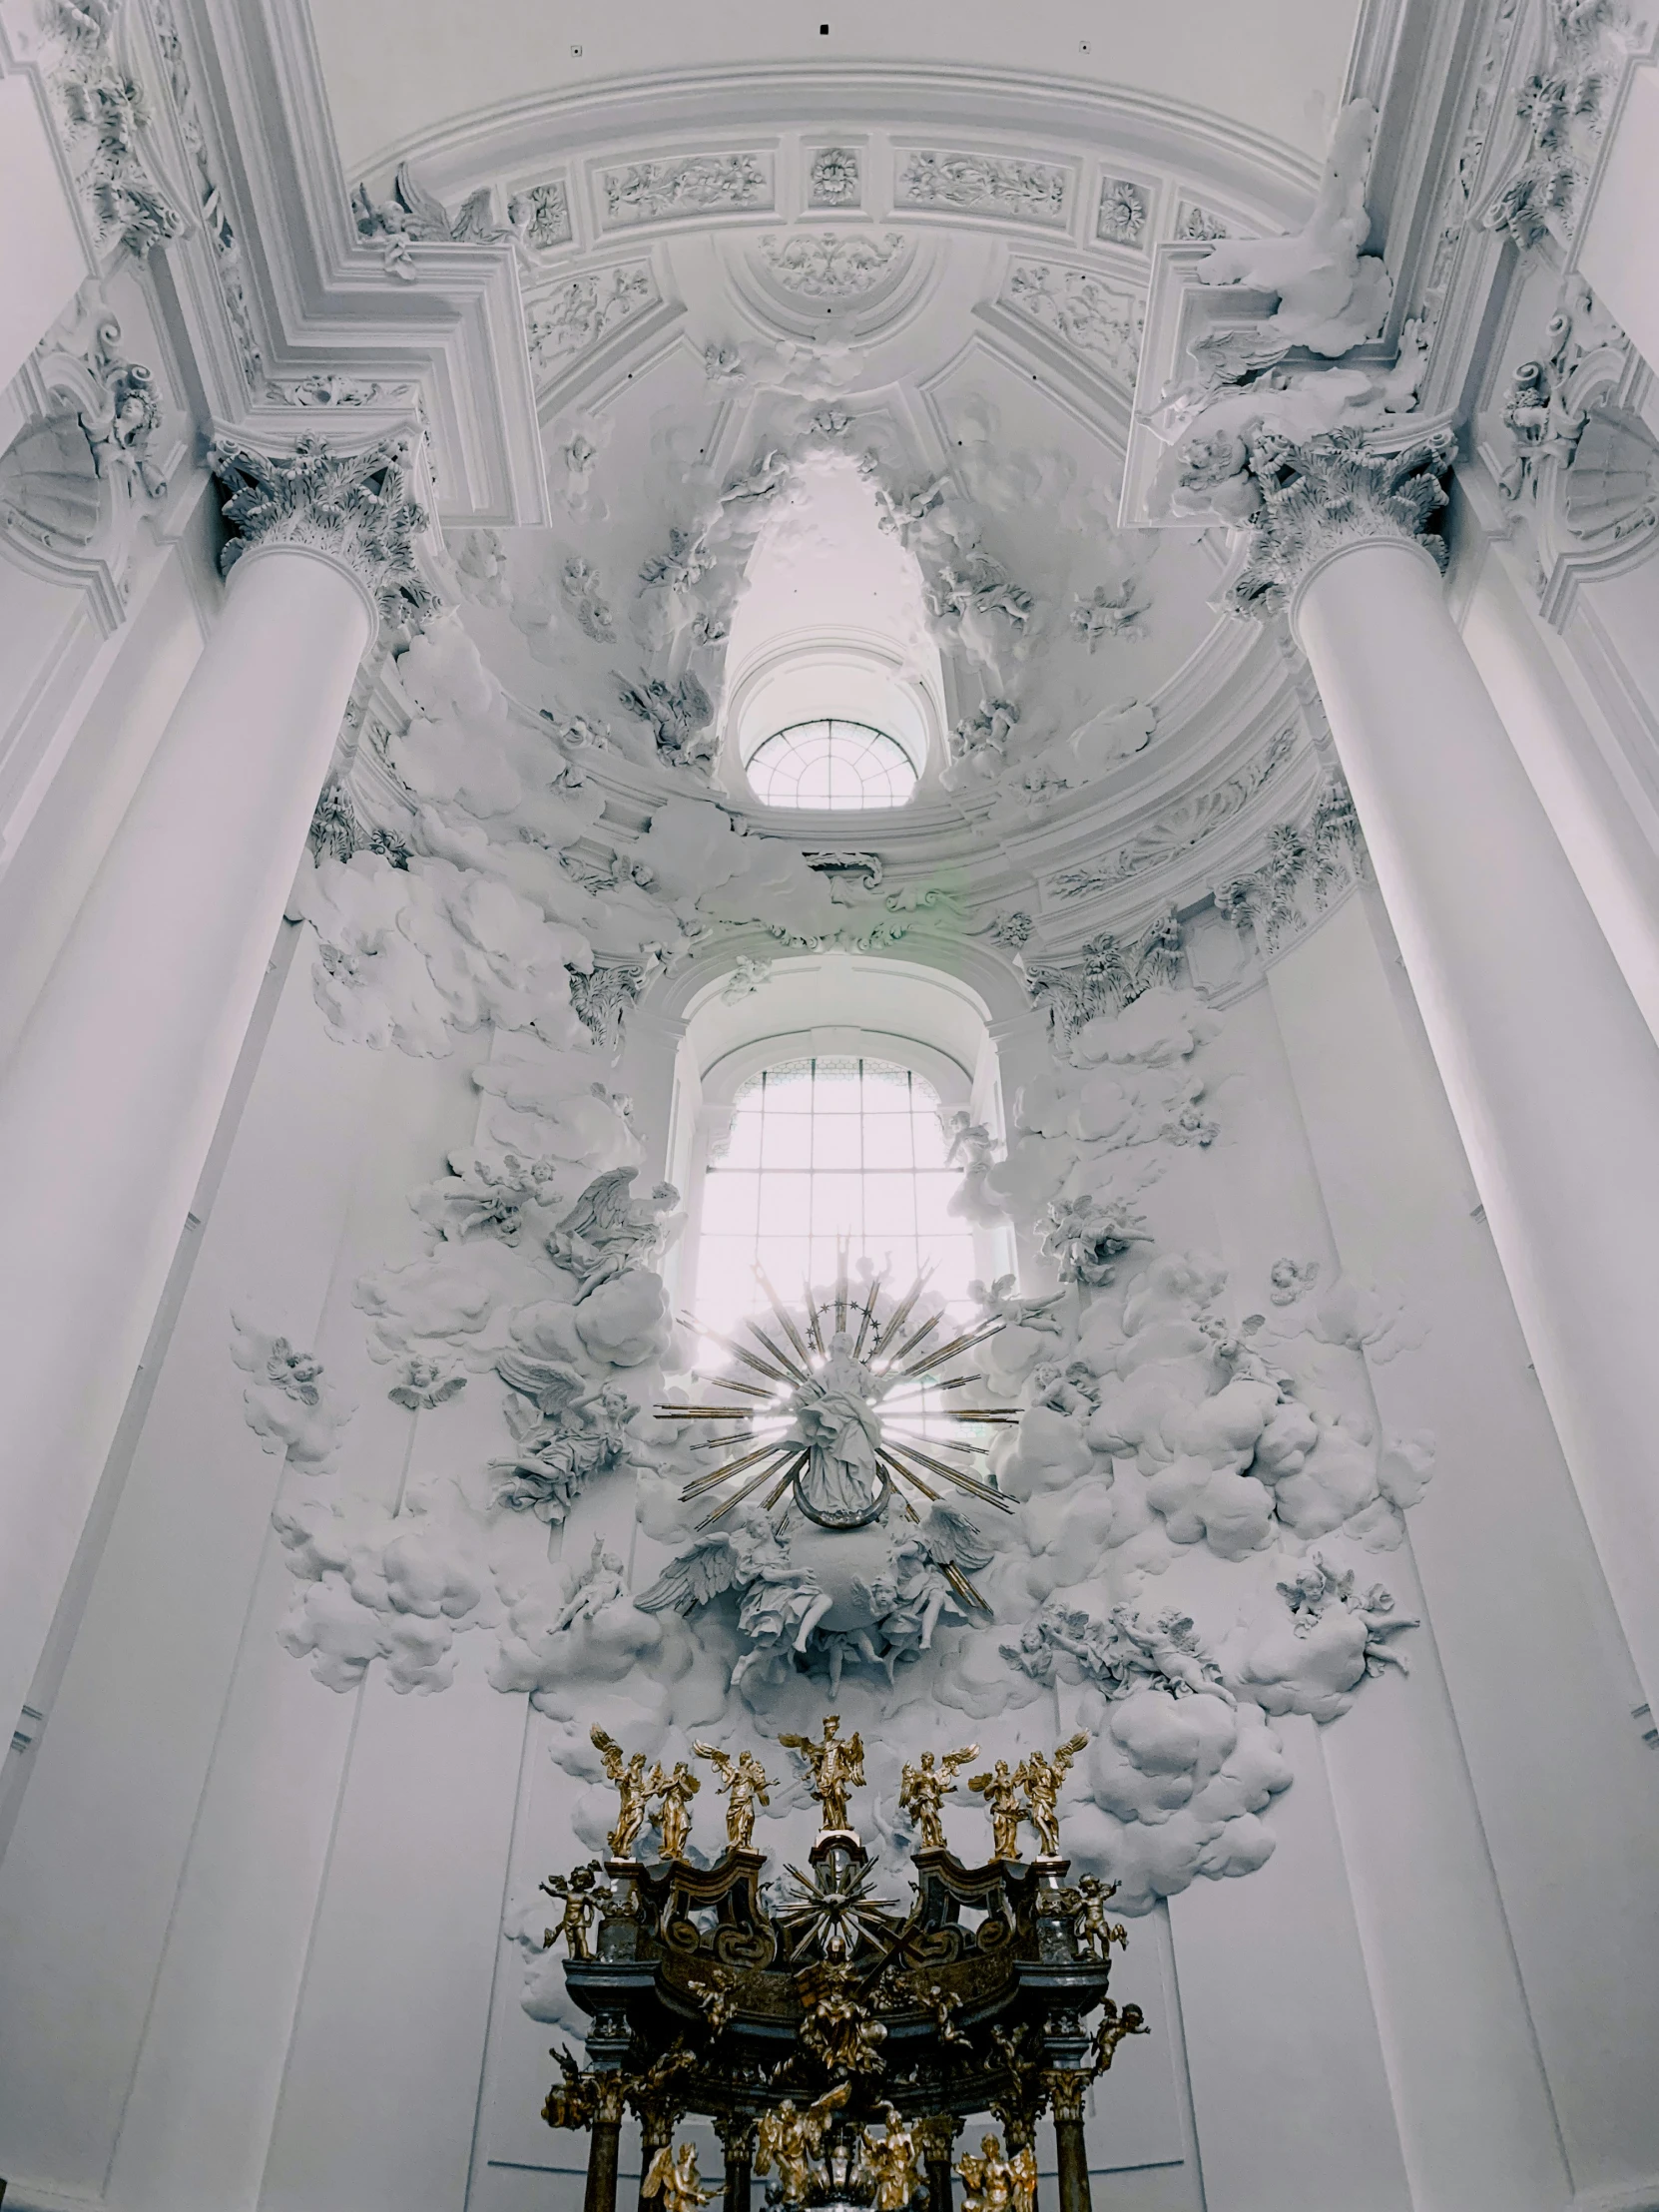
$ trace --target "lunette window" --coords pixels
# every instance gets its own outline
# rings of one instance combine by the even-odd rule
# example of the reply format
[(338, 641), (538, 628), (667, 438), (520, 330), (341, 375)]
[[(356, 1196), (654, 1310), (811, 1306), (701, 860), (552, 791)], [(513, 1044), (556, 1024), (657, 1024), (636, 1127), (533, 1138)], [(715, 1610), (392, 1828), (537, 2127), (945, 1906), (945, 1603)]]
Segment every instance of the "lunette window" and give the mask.
[(903, 748), (891, 736), (869, 725), (833, 718), (796, 724), (775, 733), (758, 747), (746, 766), (751, 787), (762, 804), (780, 808), (852, 811), (900, 807), (911, 797), (917, 781), (915, 769)]

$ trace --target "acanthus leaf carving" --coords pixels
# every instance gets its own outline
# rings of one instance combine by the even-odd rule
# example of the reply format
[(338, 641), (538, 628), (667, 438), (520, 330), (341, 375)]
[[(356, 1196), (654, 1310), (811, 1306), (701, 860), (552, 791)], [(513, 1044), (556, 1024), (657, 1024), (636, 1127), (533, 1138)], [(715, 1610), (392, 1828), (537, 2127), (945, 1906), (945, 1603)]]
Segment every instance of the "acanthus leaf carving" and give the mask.
[(1255, 760), (1220, 784), (1195, 794), (1160, 812), (1103, 863), (1063, 869), (1047, 881), (1049, 893), (1066, 900), (1090, 895), (1190, 850), (1233, 818), (1276, 776), (1295, 750), (1295, 731), (1283, 728)]
[(561, 372), (617, 329), (662, 302), (650, 261), (639, 261), (581, 274), (548, 292), (537, 294), (526, 303), (526, 332), (533, 363), (542, 377)]
[(675, 218), (697, 217), (723, 211), (746, 212), (769, 209), (774, 204), (771, 158), (758, 152), (740, 152), (683, 156), (638, 162), (602, 171), (598, 180), (606, 228), (623, 228)]
[(1069, 220), (1071, 172), (1062, 166), (1010, 157), (946, 150), (915, 150), (902, 159), (895, 182), (895, 201), (904, 206), (1001, 217), (1059, 229)]
[(322, 548), (343, 561), (360, 576), (378, 604), (382, 620), (391, 631), (426, 619), (436, 608), (436, 598), (418, 573), (415, 537), (427, 525), (424, 511), (409, 494), (410, 452), (405, 439), (383, 440), (360, 453), (344, 453), (309, 434), (297, 438), (290, 454), (266, 453), (228, 437), (215, 440), (208, 461), (224, 488), (224, 515), (237, 534), (226, 544), (221, 559), (226, 572), (254, 546), (287, 544)]
[(906, 242), (898, 232), (874, 234), (844, 231), (766, 234), (759, 243), (758, 254), (774, 281), (793, 294), (814, 299), (852, 299), (864, 295), (895, 271), (905, 254)]
[(1070, 350), (1107, 371), (1115, 382), (1132, 389), (1136, 378), (1143, 321), (1142, 303), (1132, 292), (1112, 286), (1105, 278), (1084, 270), (1016, 260), (1012, 263), (998, 302), (1052, 333)]
[(58, 49), (48, 73), (65, 127), (66, 150), (100, 245), (117, 244), (140, 259), (183, 232), (184, 218), (146, 159), (141, 137), (151, 118), (143, 84), (123, 66), (115, 48), (123, 0), (49, 0), (45, 12)]

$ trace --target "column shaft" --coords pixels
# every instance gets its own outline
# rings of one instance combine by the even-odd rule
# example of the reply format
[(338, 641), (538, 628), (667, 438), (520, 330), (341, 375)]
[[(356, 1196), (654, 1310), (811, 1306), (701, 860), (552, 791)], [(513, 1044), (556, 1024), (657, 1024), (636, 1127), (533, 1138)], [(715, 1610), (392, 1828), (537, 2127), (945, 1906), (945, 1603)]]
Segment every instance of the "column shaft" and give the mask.
[(1377, 537), (1315, 562), (1297, 594), (1292, 619), (1317, 681), (1398, 942), (1541, 1382), (1646, 1692), (1659, 1704), (1659, 1507), (1651, 1410), (1653, 1256), (1659, 1249), (1659, 1048), (1640, 1013), (1445, 606), (1440, 582), (1426, 553), (1400, 538)]
[(583, 2212), (615, 2212), (618, 2183), (620, 2120), (601, 2117), (593, 2122)]
[(22, 1704), (130, 1384), (247, 1028), (372, 619), (370, 595), (340, 561), (307, 549), (271, 545), (246, 554), (234, 573), (221, 618), (167, 728), (0, 1084), (0, 1153), (11, 1165), (0, 1309), (0, 1395), (8, 1435), (0, 1476), (0, 1727)]
[(1091, 2197), (1083, 2122), (1081, 2118), (1065, 2118), (1057, 2114), (1054, 2121), (1057, 2163), (1057, 2179), (1059, 2212), (1091, 2212)]

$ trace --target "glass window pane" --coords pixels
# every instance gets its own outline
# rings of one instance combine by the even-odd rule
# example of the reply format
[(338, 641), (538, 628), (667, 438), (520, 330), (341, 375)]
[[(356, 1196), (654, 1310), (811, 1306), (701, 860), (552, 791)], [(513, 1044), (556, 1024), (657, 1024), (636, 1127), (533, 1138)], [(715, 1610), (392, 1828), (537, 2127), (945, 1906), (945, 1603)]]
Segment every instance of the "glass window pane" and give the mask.
[(712, 1170), (705, 1183), (703, 1223), (706, 1235), (753, 1235), (758, 1225), (760, 1178), (757, 1174)]
[(863, 1164), (866, 1169), (907, 1170), (913, 1165), (912, 1135), (909, 1117), (889, 1114), (871, 1114), (862, 1122)]
[(762, 1164), (766, 1170), (806, 1170), (812, 1165), (814, 1120), (804, 1115), (786, 1115), (775, 1118), (768, 1115), (762, 1151)]
[(862, 1125), (856, 1114), (835, 1114), (816, 1117), (812, 1125), (813, 1133), (812, 1164), (817, 1171), (855, 1171), (860, 1165)]

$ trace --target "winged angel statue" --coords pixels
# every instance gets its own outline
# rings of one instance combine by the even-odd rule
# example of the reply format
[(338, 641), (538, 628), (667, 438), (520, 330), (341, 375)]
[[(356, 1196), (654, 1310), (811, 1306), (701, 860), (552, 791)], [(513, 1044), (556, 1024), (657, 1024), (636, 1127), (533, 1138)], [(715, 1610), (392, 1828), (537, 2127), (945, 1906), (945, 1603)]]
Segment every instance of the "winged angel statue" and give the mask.
[(807, 1664), (826, 1662), (832, 1695), (849, 1660), (881, 1666), (890, 1681), (899, 1660), (928, 1649), (941, 1612), (967, 1617), (950, 1575), (968, 1575), (990, 1563), (992, 1548), (965, 1515), (941, 1501), (918, 1523), (879, 1529), (876, 1547), (848, 1555), (844, 1538), (798, 1522), (775, 1525), (757, 1505), (738, 1509), (730, 1528), (705, 1531), (634, 1601), (642, 1611), (694, 1613), (736, 1591), (739, 1634), (748, 1647), (732, 1672), (734, 1689), (754, 1667), (779, 1672), (796, 1656)]
[(639, 1172), (633, 1167), (619, 1167), (599, 1176), (589, 1184), (546, 1241), (553, 1262), (577, 1278), (585, 1297), (631, 1270), (647, 1267), (666, 1246), (678, 1223), (674, 1213), (680, 1202), (679, 1190), (668, 1182), (656, 1184), (646, 1198), (634, 1199), (631, 1190)]

